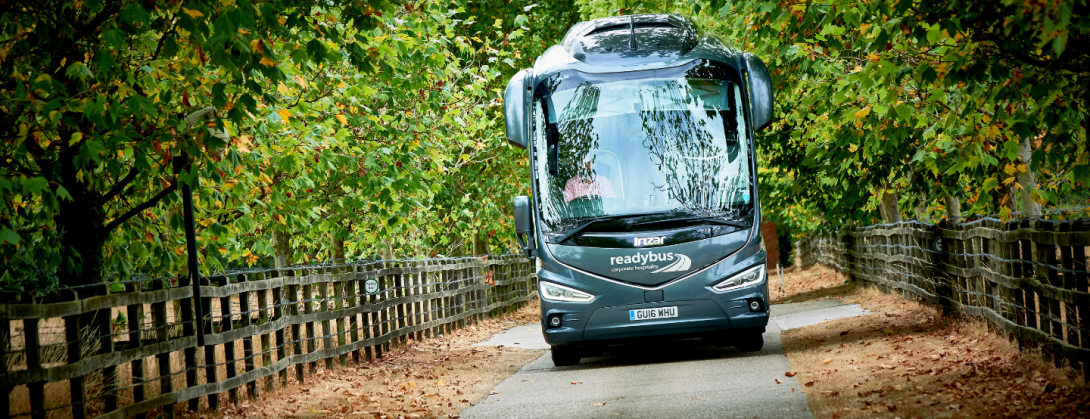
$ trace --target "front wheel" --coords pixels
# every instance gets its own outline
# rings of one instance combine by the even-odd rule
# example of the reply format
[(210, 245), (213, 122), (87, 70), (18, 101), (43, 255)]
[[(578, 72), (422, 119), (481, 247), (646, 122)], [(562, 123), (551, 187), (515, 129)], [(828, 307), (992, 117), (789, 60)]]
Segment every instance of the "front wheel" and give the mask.
[(763, 346), (763, 334), (755, 331), (753, 332), (747, 332), (737, 337), (734, 345), (736, 350), (740, 352), (758, 352)]
[(581, 359), (581, 354), (579, 353), (577, 348), (569, 347), (561, 347), (553, 346), (551, 349), (551, 357), (554, 365), (558, 367), (578, 365)]

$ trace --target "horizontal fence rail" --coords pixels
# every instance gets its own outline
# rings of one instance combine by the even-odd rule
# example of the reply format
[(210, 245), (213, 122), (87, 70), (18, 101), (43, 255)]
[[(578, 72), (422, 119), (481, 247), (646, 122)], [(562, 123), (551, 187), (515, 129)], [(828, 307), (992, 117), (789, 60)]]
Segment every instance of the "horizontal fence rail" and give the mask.
[[(104, 295), (79, 297), (82, 290), (58, 290), (45, 297), (5, 295), (0, 302), (0, 319), (8, 330), (0, 336), (0, 416), (42, 418), (50, 417), (99, 418), (141, 417), (161, 407), (165, 416), (172, 417), (174, 403), (187, 403), (190, 410), (197, 411), (205, 397), (206, 407), (214, 410), (222, 402), (232, 402), (296, 382), (301, 384), (323, 364), (326, 368), (377, 358), (399, 345), (445, 334), (534, 298), (537, 294), (537, 277), (529, 260), (513, 255), (425, 260), (380, 261), (333, 266), (258, 270), (201, 278), (202, 319), (195, 319), (193, 289), (185, 279), (127, 281), (122, 292), (103, 291)], [(205, 333), (205, 346), (197, 346), (197, 328)], [(367, 285), (377, 282), (378, 290), (369, 294)]]
[(947, 312), (958, 312), (986, 319), (998, 328), (1019, 338), (1020, 343), (1039, 346), (1060, 366), (1065, 359), (1073, 368), (1082, 368), (1085, 377), (1090, 377), (1090, 275), (1087, 256), (1090, 239), (1090, 219), (1060, 221), (1036, 220), (1003, 221), (987, 218), (965, 224), (907, 222), (858, 228), (848, 234), (835, 237), (817, 237), (802, 241), (798, 254), (803, 265), (818, 263), (838, 270), (853, 280), (867, 281), (886, 291), (896, 290), (906, 296), (940, 306)]

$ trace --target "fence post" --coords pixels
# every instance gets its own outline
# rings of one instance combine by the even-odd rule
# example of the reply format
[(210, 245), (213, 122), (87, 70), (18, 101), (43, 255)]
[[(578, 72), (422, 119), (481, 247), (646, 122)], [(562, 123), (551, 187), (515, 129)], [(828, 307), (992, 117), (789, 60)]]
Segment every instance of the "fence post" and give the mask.
[[(244, 291), (239, 294), (240, 308), (240, 328), (246, 328), (252, 325), (254, 312), (250, 299), (250, 291)], [(250, 332), (243, 336), (243, 356), (245, 372), (249, 372), (254, 370), (253, 336)], [(247, 394), (250, 399), (256, 398), (256, 382), (252, 380), (246, 383)], [(257, 280), (261, 274), (259, 273), (252, 279)], [(244, 281), (251, 278), (246, 277)]]
[[(329, 289), (331, 282), (331, 268), (318, 268), (320, 281), (317, 286), (318, 286), (320, 302), (319, 311), (324, 315), (331, 311), (329, 296)], [(333, 346), (333, 340), (330, 319), (321, 320), (323, 350), (329, 351)], [(332, 371), (334, 368), (334, 361), (332, 356), (328, 356), (324, 358), (324, 364), (327, 370)]]
[[(1063, 289), (1068, 290), (1076, 290), (1076, 280), (1074, 272), (1074, 261), (1073, 248), (1071, 240), (1060, 240), (1061, 236), (1057, 235), (1057, 242), (1059, 246), (1061, 266), (1063, 270), (1060, 276)], [(1065, 325), (1064, 341), (1075, 346), (1079, 346), (1080, 342), (1080, 334), (1077, 330)], [(1060, 302), (1061, 309), (1067, 316), (1067, 324), (1078, 324), (1077, 320), (1070, 315), (1077, 313), (1076, 304), (1070, 304), (1066, 302)], [(1068, 233), (1072, 231), (1072, 224), (1069, 220), (1058, 224), (1058, 231), (1062, 233)]]
[[(362, 271), (362, 267), (355, 265), (347, 266), (346, 276), (348, 274), (350, 279), (346, 282), (347, 286), (346, 292), (348, 297), (347, 304), (347, 309), (354, 313), (356, 308), (362, 305), (360, 302), (363, 291), (359, 278)], [(358, 342), (360, 338), (359, 331), (360, 331), (359, 314), (352, 314), (349, 321), (350, 339), (350, 343)], [(360, 349), (352, 350), (352, 361), (358, 365), (361, 363)]]
[[(437, 269), (440, 263), (435, 260), (428, 260), (426, 263), (426, 271), (422, 276), (422, 294), (429, 295), (437, 291), (434, 285), (435, 281), (441, 271)], [(434, 310), (435, 304), (435, 298), (430, 298), (421, 302), (424, 314), (423, 318), (423, 322), (428, 323), (436, 319)], [(430, 339), (434, 337), (435, 326), (431, 326), (422, 331), (424, 339)]]
[[(284, 317), (284, 306), (286, 303), (284, 293), (282, 270), (272, 270), (268, 280), (275, 281), (281, 285), (272, 288), (273, 321), (277, 321)], [(274, 342), (278, 361), (286, 358), (286, 349), (287, 343), (285, 337), (285, 327), (278, 327), (273, 334)], [(287, 368), (279, 370), (279, 376), (282, 388), (288, 386), (288, 377)], [(272, 381), (272, 376), (268, 379)]]
[(401, 298), (405, 296), (405, 280), (403, 270), (407, 264), (399, 261), (395, 265), (398, 272), (393, 275), (394, 287), (393, 297), (398, 303), (394, 305), (393, 315), (396, 316), (393, 323), (395, 329), (394, 334), (397, 335), (392, 341), (392, 348), (399, 348), (407, 342), (407, 336), (403, 333), (407, 324), (406, 309), (406, 305)]
[[(337, 343), (338, 347), (342, 347), (346, 345), (346, 325), (345, 312), (346, 300), (345, 288), (349, 283), (347, 279), (352, 275), (346, 272), (344, 267), (340, 266), (334, 266), (333, 271), (334, 309), (339, 315), (336, 319)], [(342, 367), (347, 365), (347, 353), (343, 353), (338, 356), (339, 362)]]
[[(270, 321), (268, 311), (271, 305), (269, 298), (269, 290), (266, 288), (257, 292), (257, 302), (259, 310), (259, 324), (265, 325)], [(272, 363), (271, 345), (270, 336), (273, 333), (260, 333), (260, 336), (262, 367), (266, 367)], [(266, 393), (274, 391), (274, 381), (273, 377), (269, 376), (264, 378), (265, 389)], [(272, 275), (262, 275), (259, 280), (266, 281), (271, 281)]]
[[(215, 345), (208, 345), (206, 341), (206, 346), (204, 347), (206, 372), (205, 383), (213, 383), (218, 382), (218, 378), (215, 353)], [(208, 320), (200, 319), (200, 324), (206, 337), (214, 333), (213, 327), (214, 319), (212, 307), (212, 298), (204, 297), (205, 293), (202, 293), (202, 301), (201, 305), (204, 309), (204, 315)], [(207, 399), (210, 412), (215, 412), (218, 407), (218, 394), (208, 394)], [(214, 280), (203, 279), (200, 286), (211, 285), (215, 282), (219, 282)], [(221, 306), (221, 323), (222, 318), (223, 309)]]
[[(1006, 240), (1005, 231), (1006, 222), (998, 221), (993, 221), (991, 227), (999, 232), (996, 239), (992, 240), (992, 253), (994, 257), (992, 260), (993, 271), (1005, 280), (1012, 280), (1013, 276), (1010, 271), (1010, 265), (1007, 261), (1011, 259), (1010, 252), (1010, 247)], [(1000, 282), (992, 287), (997, 290), (998, 295), (994, 305), (996, 311), (1001, 317), (1017, 323), (1014, 314), (1014, 310), (1010, 310), (1013, 296), (1010, 288), (1006, 287)]]
[[(1019, 240), (1021, 267), (1021, 271), (1024, 277), (1035, 278), (1035, 269), (1032, 261), (1034, 258), (1032, 241), (1027, 238)], [(1040, 309), (1039, 309), (1037, 296), (1035, 292), (1023, 290), (1024, 294), (1027, 321), (1025, 325), (1041, 330), (1046, 330), (1039, 327), (1040, 322), (1043, 318), (1039, 316)], [(1018, 229), (1031, 229), (1032, 227), (1030, 220), (1022, 220), (1018, 225)]]
[[(27, 361), (27, 370), (41, 369), (41, 348), (39, 326), (39, 319), (23, 319), (25, 340), (26, 340), (24, 347)], [(44, 402), (44, 388), (45, 382), (36, 382), (27, 384), (29, 392), (31, 409), (31, 415), (33, 419), (45, 419), (46, 413)]]
[(951, 316), (955, 311), (952, 304), (956, 291), (953, 285), (955, 275), (947, 268), (956, 266), (955, 258), (951, 255), (952, 251), (956, 251), (955, 246), (955, 240), (946, 236), (946, 232), (955, 228), (948, 220), (941, 220), (936, 226), (934, 232), (935, 236), (941, 244), (941, 249), (936, 256), (937, 261), (935, 272), (935, 287), (942, 313), (945, 316)]
[[(1036, 276), (1041, 283), (1056, 286), (1060, 285), (1054, 269), (1056, 262), (1056, 246), (1035, 241), (1036, 252), (1035, 257), (1037, 263)], [(1040, 321), (1040, 329), (1052, 337), (1062, 339), (1062, 326), (1060, 322), (1060, 307), (1057, 300), (1038, 294), (1041, 310), (1045, 314)], [(1052, 232), (1055, 226), (1051, 223), (1041, 220), (1034, 220), (1035, 230), (1042, 232)], [(1060, 358), (1044, 350), (1047, 359), (1052, 360), (1059, 368)]]
[[(80, 320), (82, 313), (64, 317), (65, 331), (65, 344), (67, 355), (67, 364), (74, 364), (79, 363), (81, 356), (80, 328), (81, 324)], [(86, 418), (86, 408), (84, 390), (84, 376), (77, 376), (69, 379), (72, 417), (76, 419)]]
[[(8, 353), (12, 350), (11, 343), (11, 337), (13, 334), (11, 329), (12, 321), (0, 317), (0, 324), (4, 325), (0, 333), (0, 376), (5, 376), (8, 372)], [(4, 383), (0, 385), (0, 416), (7, 417), (11, 417), (10, 404), (10, 395), (13, 389), (10, 385)]]
[(855, 244), (854, 229), (853, 229), (842, 235), (844, 251), (844, 256), (845, 264), (843, 273), (850, 284), (854, 286), (858, 285), (856, 276), (855, 275)]
[[(289, 315), (293, 316), (293, 321), (290, 327), (291, 333), (293, 355), (298, 355), (303, 353), (302, 346), (303, 348), (301, 335), (302, 327), (298, 320), (300, 313), (299, 308), (300, 302), (299, 287), (296, 279), (297, 277), (295, 269), (283, 269), (278, 271), (279, 275), (285, 278), (285, 282), (289, 282), (288, 291)], [(305, 384), (304, 364), (298, 362), (294, 367), (297, 382), (300, 386)]]
[[(180, 318), (182, 325), (183, 337), (196, 336), (196, 323), (201, 319), (194, 319), (194, 310), (193, 297), (188, 298), (184, 298), (180, 300), (180, 313), (174, 313), (176, 319)], [(196, 357), (197, 347), (194, 345), (183, 349), (183, 356), (185, 372), (185, 388), (196, 386), (197, 376), (197, 362)], [(188, 406), (188, 410), (194, 412), (199, 412), (199, 398), (193, 398), (186, 401)], [(192, 287), (191, 282), (195, 279), (191, 276), (187, 276), (179, 279), (179, 287)]]
[[(128, 330), (129, 348), (132, 349), (143, 346), (143, 330), (144, 304), (133, 304), (126, 307), (128, 319)], [(133, 403), (139, 403), (143, 401), (145, 397), (145, 368), (143, 358), (137, 358), (130, 362), (130, 368), (132, 377), (133, 399)], [(126, 285), (130, 292), (138, 293), (142, 291), (143, 283), (141, 282)], [(146, 418), (146, 413), (140, 413), (135, 416), (140, 419)]]
[[(375, 335), (373, 327), (375, 317), (374, 308), (374, 299), (372, 295), (364, 294), (364, 301), (368, 308), (363, 312), (361, 317), (363, 332), (364, 332), (363, 339), (370, 339)], [(370, 345), (365, 347), (365, 357), (368, 362), (374, 362), (373, 347), (376, 345)], [(369, 277), (374, 277), (375, 264), (370, 264), (366, 267), (364, 276), (365, 280)], [(365, 281), (360, 288), (361, 292), (366, 292)]]
[[(305, 326), (307, 339), (306, 352), (311, 353), (315, 352), (317, 343), (315, 338), (316, 332), (312, 314), (314, 313), (313, 294), (313, 277), (315, 273), (313, 269), (305, 269), (302, 276), (307, 283), (303, 285), (304, 308), (304, 314), (306, 319)], [(315, 374), (317, 371), (317, 361), (308, 362), (310, 374)]]
[[(232, 304), (230, 296), (220, 297), (221, 319), (219, 333), (225, 333), (233, 330), (234, 323), (232, 312)], [(232, 340), (223, 343), (224, 346), (226, 378), (231, 379), (237, 375), (237, 368), (235, 354), (235, 350), (236, 342)], [(229, 402), (233, 404), (238, 402), (237, 388), (232, 388), (228, 390)], [(220, 287), (224, 287), (230, 284), (228, 276), (219, 276), (216, 281)], [(238, 274), (236, 278), (238, 283), (243, 283), (247, 280), (245, 274)], [(240, 311), (245, 313), (246, 307), (240, 307)]]
[[(151, 304), (152, 318), (156, 334), (156, 340), (159, 342), (167, 342), (169, 339), (169, 326), (166, 309), (167, 302), (160, 302)], [(166, 394), (172, 392), (172, 377), (170, 357), (170, 351), (168, 350), (164, 353), (156, 354), (157, 362), (157, 367), (160, 379), (160, 394)], [(173, 405), (167, 405), (163, 407), (163, 415), (169, 418), (173, 418), (174, 414)], [(153, 291), (164, 290), (163, 282), (158, 280), (151, 283), (151, 287)]]
[[(423, 290), (423, 286), (424, 280), (427, 274), (426, 269), (427, 265), (427, 261), (421, 260), (414, 262), (414, 273), (412, 276), (412, 293), (414, 301), (412, 304), (414, 313), (413, 322), (414, 328), (419, 325), (423, 324), (424, 320)], [(422, 328), (414, 332), (414, 339), (417, 343), (423, 341), (424, 331)]]
[[(391, 317), (391, 308), (388, 304), (384, 304), (385, 307), (380, 311), (381, 317), (380, 323), (381, 339), (383, 341), (380, 345), (383, 353), (388, 353), (391, 349), (390, 338), (392, 330)], [(377, 295), (379, 300), (385, 303), (391, 299), (393, 279), (390, 273), (393, 266), (392, 262), (387, 261), (383, 263), (384, 273), (381, 278), (381, 282), (380, 291)], [(379, 357), (383, 357), (380, 352)]]
[[(1072, 257), (1075, 262), (1072, 267), (1075, 272), (1074, 290), (1082, 292), (1090, 292), (1090, 268), (1087, 263), (1086, 245), (1090, 243), (1081, 243), (1075, 242), (1072, 247)], [(1090, 299), (1083, 297), (1076, 303), (1080, 347), (1085, 348), (1090, 347), (1090, 334), (1087, 330), (1090, 326)], [(1080, 220), (1072, 223), (1072, 231), (1090, 231), (1090, 223), (1085, 220)], [(1090, 361), (1081, 361), (1084, 380), (1090, 378)]]
[[(469, 263), (469, 258), (463, 258), (457, 262), (461, 267), (447, 272), (447, 289), (451, 289), (455, 290), (451, 296), (447, 298), (447, 316), (456, 316), (469, 308), (465, 302), (464, 291), (459, 290), (463, 288), (462, 280), (465, 276), (466, 265)], [(458, 328), (464, 327), (469, 321), (469, 319), (461, 319), (454, 322), (447, 322), (447, 333), (451, 333)]]

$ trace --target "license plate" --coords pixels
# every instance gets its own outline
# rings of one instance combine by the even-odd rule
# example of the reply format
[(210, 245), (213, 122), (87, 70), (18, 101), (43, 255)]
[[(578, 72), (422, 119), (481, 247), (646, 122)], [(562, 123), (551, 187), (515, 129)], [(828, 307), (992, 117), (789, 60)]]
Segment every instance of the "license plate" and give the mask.
[(678, 316), (678, 310), (676, 306), (672, 306), (670, 307), (664, 307), (644, 309), (638, 309), (630, 310), (630, 320), (632, 321), (647, 320), (665, 318), (673, 318)]

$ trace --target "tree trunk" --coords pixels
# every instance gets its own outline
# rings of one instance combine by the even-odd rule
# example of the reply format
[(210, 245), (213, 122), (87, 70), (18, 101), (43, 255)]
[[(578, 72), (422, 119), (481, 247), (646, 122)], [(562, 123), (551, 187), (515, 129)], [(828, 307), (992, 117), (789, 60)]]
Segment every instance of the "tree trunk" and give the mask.
[(275, 253), (274, 258), (276, 268), (281, 269), (290, 267), (291, 263), (290, 258), (290, 235), (283, 231), (273, 230), (273, 244)]
[[(78, 167), (72, 162), (74, 150), (65, 150), (60, 164), (60, 182), (71, 195), (71, 200), (59, 199), (59, 207), (55, 219), (57, 230), (61, 232), (60, 245), (61, 260), (60, 267), (60, 286), (84, 285), (103, 282), (104, 258), (103, 247), (109, 236), (109, 232), (105, 230), (105, 213), (98, 201), (100, 197), (92, 188), (89, 183), (77, 179)], [(98, 294), (92, 290), (81, 290), (81, 295), (90, 293)]]
[[(58, 230), (62, 232), (60, 243), (61, 257), (61, 269), (60, 286), (84, 285), (103, 282), (104, 257), (103, 246), (110, 233), (104, 231), (105, 220), (102, 213), (102, 208), (89, 197), (90, 194), (70, 192), (73, 197), (72, 201), (60, 200), (59, 210), (55, 218)], [(81, 290), (82, 295), (90, 290)]]
[(1011, 184), (1006, 186), (1006, 201), (1004, 205), (1011, 213), (1018, 212), (1016, 200), (1018, 196), (1016, 188), (1014, 184)]
[(962, 219), (959, 199), (951, 194), (946, 194), (944, 198), (947, 216), (947, 220), (953, 223), (961, 223)]
[(489, 253), (489, 241), (487, 236), (485, 232), (481, 231), (477, 232), (473, 235), (473, 253), (477, 255), (483, 255)]
[(1033, 200), (1033, 193), (1036, 189), (1035, 179), (1032, 167), (1032, 150), (1029, 138), (1024, 138), (1020, 144), (1019, 155), (1019, 159), (1026, 167), (1026, 171), (1016, 173), (1016, 178), (1019, 184), (1023, 189), (1021, 194), (1024, 214), (1026, 218), (1036, 218), (1041, 216), (1041, 209), (1037, 202)]
[(898, 223), (902, 221), (902, 218), (899, 210), (897, 194), (890, 190), (884, 190), (880, 198), (880, 212), (883, 218), (886, 223)]
[(394, 259), (392, 246), (388, 240), (384, 239), (382, 241), (383, 248), (381, 249), (382, 255), (382, 259), (389, 261)]
[(332, 263), (336, 265), (345, 263), (344, 244), (343, 236), (337, 232), (332, 232), (330, 236), (331, 238), (331, 251)]
[(919, 193), (919, 201), (915, 209), (915, 215), (917, 219), (921, 222), (927, 223), (931, 221), (927, 213), (927, 202), (925, 193)]
[(1090, 78), (1084, 76), (1083, 80), (1084, 92), (1083, 100), (1084, 116), (1084, 145), (1090, 145), (1090, 86), (1087, 82)]

